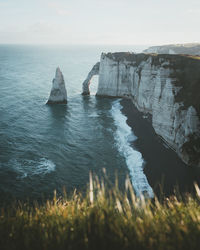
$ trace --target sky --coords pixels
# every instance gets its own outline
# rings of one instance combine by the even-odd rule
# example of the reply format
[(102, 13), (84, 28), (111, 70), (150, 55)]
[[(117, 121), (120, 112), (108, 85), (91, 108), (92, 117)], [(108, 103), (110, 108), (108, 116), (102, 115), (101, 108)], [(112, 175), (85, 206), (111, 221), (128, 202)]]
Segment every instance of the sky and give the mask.
[(200, 42), (200, 0), (0, 0), (0, 44), (86, 44), (133, 45), (131, 44), (140, 45), (147, 44), (152, 45), (176, 43), (196, 42)]

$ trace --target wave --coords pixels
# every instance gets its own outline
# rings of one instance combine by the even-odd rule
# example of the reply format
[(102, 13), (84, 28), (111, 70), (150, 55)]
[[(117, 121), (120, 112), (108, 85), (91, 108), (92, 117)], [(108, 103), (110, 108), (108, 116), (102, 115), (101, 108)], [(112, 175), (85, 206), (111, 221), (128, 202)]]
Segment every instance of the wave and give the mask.
[(125, 157), (126, 163), (128, 168), (130, 172), (131, 181), (135, 192), (137, 196), (138, 196), (142, 194), (149, 195), (147, 196), (152, 197), (154, 196), (153, 191), (143, 171), (144, 163), (145, 163), (141, 153), (135, 150), (130, 144), (132, 142), (138, 139), (137, 138), (133, 133), (132, 130), (126, 123), (127, 118), (123, 115), (121, 111), (122, 107), (119, 100), (113, 102), (111, 110), (112, 117), (114, 118), (114, 123), (116, 127), (115, 136), (116, 145), (121, 155)]
[(30, 177), (37, 175), (45, 175), (54, 171), (56, 166), (55, 165), (52, 161), (45, 158), (40, 158), (40, 160), (39, 161), (31, 160), (24, 160), (21, 162), (15, 160), (9, 163), (13, 164), (12, 165), (15, 171), (19, 174), (18, 178), (21, 179), (23, 179), (29, 176)]
[(100, 115), (95, 112), (94, 112), (90, 114), (89, 113), (88, 117), (93, 118), (100, 117), (98, 116)]

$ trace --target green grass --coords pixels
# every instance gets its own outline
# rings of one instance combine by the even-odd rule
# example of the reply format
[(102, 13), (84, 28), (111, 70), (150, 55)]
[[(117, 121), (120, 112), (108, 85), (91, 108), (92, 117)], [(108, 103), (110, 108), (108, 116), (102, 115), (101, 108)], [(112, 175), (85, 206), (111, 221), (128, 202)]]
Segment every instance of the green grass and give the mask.
[(95, 182), (90, 175), (90, 183), (87, 193), (83, 195), (74, 191), (74, 193), (69, 199), (65, 193), (61, 199), (56, 197), (51, 201), (47, 201), (46, 204), (31, 206), (25, 203), (5, 209), (1, 208), (0, 213), (0, 250), (8, 249), (12, 250), (16, 249), (41, 250), (51, 249), (55, 250), (64, 249), (78, 249), (82, 250), (87, 249), (95, 250), (102, 249), (114, 250), (123, 249), (134, 249), (139, 250), (146, 249), (150, 249), (154, 250), (159, 249), (199, 249), (200, 243), (200, 191), (196, 184), (197, 195), (194, 197), (187, 195), (183, 198), (174, 196), (164, 199), (160, 203), (157, 198), (151, 200), (142, 196), (139, 198), (135, 197), (130, 181), (127, 179), (125, 185), (125, 191), (122, 193), (118, 188), (117, 184), (112, 188), (107, 184), (95, 177)]

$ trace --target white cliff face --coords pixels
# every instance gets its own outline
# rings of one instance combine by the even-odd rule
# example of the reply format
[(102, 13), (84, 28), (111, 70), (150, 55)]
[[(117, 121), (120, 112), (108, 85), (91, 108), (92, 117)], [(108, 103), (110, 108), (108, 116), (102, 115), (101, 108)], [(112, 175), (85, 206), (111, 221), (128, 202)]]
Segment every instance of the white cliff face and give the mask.
[(55, 78), (53, 79), (52, 83), (52, 87), (49, 98), (47, 104), (63, 104), (67, 103), (67, 92), (65, 87), (65, 83), (63, 75), (59, 67), (56, 70)]
[(100, 63), (98, 61), (93, 67), (91, 71), (89, 73), (86, 79), (83, 83), (83, 87), (82, 92), (83, 95), (89, 95), (90, 93), (89, 88), (90, 82), (92, 78), (94, 75), (98, 75), (99, 73), (99, 67)]
[[(170, 65), (170, 60), (160, 57), (157, 63), (153, 63), (153, 56), (148, 55), (142, 60), (138, 62), (137, 56), (130, 60), (115, 58), (115, 54), (102, 54), (101, 59), (99, 73), (99, 82), (97, 95), (102, 96), (109, 96), (130, 97), (138, 109), (143, 112), (152, 114), (152, 124), (157, 134), (163, 138), (170, 147), (174, 149), (185, 162), (191, 165), (198, 165), (200, 168), (200, 145), (195, 148), (192, 157), (188, 152), (192, 150), (183, 150), (185, 144), (191, 140), (191, 136), (195, 135), (195, 138), (200, 139), (200, 120), (194, 107), (192, 106), (185, 107), (183, 102), (176, 102), (176, 96), (182, 87), (175, 84), (177, 80), (175, 75), (173, 76), (174, 69)], [(193, 159), (193, 155), (195, 159), (195, 163)], [(173, 60), (176, 60), (173, 55)]]

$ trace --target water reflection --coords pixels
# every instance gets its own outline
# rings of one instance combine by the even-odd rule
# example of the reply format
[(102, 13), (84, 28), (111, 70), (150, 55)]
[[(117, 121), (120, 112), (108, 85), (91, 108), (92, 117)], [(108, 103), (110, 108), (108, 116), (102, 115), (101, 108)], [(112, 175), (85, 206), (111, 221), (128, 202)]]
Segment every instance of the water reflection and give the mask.
[(56, 104), (54, 105), (46, 105), (46, 108), (48, 112), (48, 116), (49, 124), (47, 128), (48, 128), (49, 132), (56, 133), (60, 133), (64, 132), (66, 122), (68, 122), (68, 117), (70, 114), (69, 109), (67, 105)]

